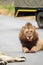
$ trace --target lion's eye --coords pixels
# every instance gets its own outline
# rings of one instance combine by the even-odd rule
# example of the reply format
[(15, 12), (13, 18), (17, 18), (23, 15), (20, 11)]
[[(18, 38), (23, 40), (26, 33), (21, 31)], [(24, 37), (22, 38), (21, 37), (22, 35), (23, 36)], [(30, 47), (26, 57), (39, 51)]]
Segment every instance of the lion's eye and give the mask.
[(34, 30), (32, 29), (30, 29), (30, 32), (34, 32)]
[(27, 30), (26, 28), (25, 33), (28, 33), (28, 29)]
[(25, 32), (28, 33), (28, 31)]
[(34, 31), (29, 31), (32, 32)]

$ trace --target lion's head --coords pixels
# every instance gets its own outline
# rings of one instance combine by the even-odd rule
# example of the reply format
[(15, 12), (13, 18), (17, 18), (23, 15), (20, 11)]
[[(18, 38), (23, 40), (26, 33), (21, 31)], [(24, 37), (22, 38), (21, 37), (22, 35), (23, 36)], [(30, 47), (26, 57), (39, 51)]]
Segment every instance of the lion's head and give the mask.
[(36, 40), (38, 38), (38, 34), (37, 34), (35, 26), (31, 25), (33, 24), (28, 23), (26, 24), (24, 24), (26, 25), (22, 27), (21, 34), (20, 33), (21, 39), (24, 39), (29, 41), (29, 42), (33, 40)]

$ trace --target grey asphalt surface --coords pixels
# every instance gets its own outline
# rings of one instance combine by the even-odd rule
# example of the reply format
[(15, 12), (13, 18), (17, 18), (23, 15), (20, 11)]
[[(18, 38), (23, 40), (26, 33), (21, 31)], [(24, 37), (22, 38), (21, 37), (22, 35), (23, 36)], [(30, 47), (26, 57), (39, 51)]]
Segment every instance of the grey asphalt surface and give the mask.
[[(43, 51), (39, 51), (36, 53), (24, 53), (22, 52), (22, 48), (19, 38), (19, 33), (21, 28), (25, 23), (30, 22), (37, 27), (38, 27), (38, 26), (35, 20), (30, 20), (26, 19), (28, 20), (21, 18), (15, 18), (6, 16), (0, 15), (0, 51), (6, 54), (7, 55), (14, 57), (16, 57), (17, 55), (17, 57), (21, 56), (25, 56), (26, 57), (26, 61), (25, 62), (21, 62), (9, 63), (6, 65), (43, 65)], [(43, 38), (43, 29), (37, 29), (37, 31), (39, 35), (40, 38)], [(34, 21), (35, 21), (35, 22), (34, 23)]]

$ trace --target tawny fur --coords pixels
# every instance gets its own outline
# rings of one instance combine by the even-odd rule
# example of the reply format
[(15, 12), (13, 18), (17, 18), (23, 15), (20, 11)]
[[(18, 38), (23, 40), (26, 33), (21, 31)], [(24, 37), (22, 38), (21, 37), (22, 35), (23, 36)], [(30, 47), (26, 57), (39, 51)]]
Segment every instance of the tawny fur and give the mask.
[[(21, 42), (23, 51), (26, 52), (31, 52), (29, 53), (33, 52), (36, 52), (40, 50), (43, 50), (43, 39), (39, 39), (38, 34), (36, 30), (35, 26), (31, 25), (33, 24), (28, 23), (26, 24), (24, 25), (26, 26), (23, 26), (19, 34), (19, 38)], [(29, 40), (29, 38), (30, 38), (30, 39)]]
[(13, 62), (24, 62), (25, 61), (25, 57), (13, 57), (6, 55), (1, 52), (0, 53), (0, 61), (7, 61), (8, 63)]

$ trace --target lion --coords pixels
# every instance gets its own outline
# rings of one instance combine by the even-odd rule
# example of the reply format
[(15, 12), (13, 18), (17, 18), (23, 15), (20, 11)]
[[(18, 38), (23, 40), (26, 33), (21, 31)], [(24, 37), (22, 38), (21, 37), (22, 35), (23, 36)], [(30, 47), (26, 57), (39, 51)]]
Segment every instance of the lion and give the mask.
[(23, 53), (24, 52), (29, 53), (33, 53), (39, 51), (39, 50), (43, 50), (43, 40), (41, 39), (39, 39), (38, 34), (37, 30), (36, 32), (36, 27), (34, 26), (30, 23), (26, 23), (22, 28), (19, 34), (19, 38), (21, 42), (22, 46)]
[(13, 57), (3, 54), (5, 53), (0, 52), (0, 65), (6, 65), (7, 63), (14, 62), (23, 62), (27, 59), (23, 56), (21, 57)]

